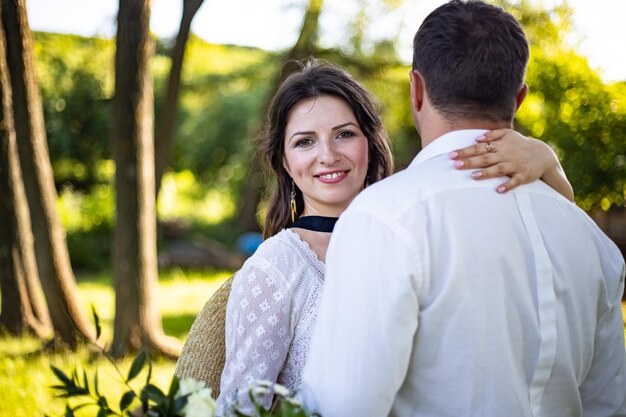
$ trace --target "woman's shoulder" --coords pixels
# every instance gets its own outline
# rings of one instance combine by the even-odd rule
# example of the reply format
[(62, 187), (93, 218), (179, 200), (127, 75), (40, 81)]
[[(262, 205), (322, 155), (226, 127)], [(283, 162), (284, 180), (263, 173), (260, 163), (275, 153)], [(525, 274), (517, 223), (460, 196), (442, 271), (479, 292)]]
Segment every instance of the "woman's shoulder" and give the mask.
[(294, 269), (300, 269), (306, 261), (301, 255), (303, 249), (299, 243), (297, 235), (289, 229), (285, 229), (262, 242), (257, 249), (254, 254), (249, 257), (238, 274), (260, 270), (268, 274), (286, 277), (293, 276)]
[(288, 255), (293, 256), (294, 250), (296, 250), (298, 245), (295, 239), (296, 237), (292, 231), (288, 229), (283, 229), (282, 231), (268, 238), (261, 243), (253, 255), (248, 259), (256, 259), (260, 258), (276, 262), (276, 258)]

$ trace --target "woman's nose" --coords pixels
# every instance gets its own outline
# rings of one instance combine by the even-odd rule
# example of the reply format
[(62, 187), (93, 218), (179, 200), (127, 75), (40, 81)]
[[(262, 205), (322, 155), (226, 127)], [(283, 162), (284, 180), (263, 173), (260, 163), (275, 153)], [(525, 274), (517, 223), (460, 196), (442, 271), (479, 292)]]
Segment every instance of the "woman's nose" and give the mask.
[(318, 157), (319, 162), (327, 165), (332, 164), (336, 162), (340, 159), (340, 155), (337, 149), (335, 144), (331, 141), (327, 142), (322, 142), (320, 147), (320, 151)]

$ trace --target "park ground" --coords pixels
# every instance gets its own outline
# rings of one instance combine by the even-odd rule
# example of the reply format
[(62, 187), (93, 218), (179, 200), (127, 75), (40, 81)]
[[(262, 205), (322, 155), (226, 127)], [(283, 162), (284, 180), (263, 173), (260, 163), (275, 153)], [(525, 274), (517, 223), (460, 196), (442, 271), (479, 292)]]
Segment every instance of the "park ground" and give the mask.
[[(0, 345), (0, 417), (17, 417), (64, 416), (65, 400), (55, 398), (50, 387), (58, 382), (50, 369), (51, 364), (69, 373), (74, 369), (86, 370), (91, 379), (97, 369), (102, 392), (116, 404), (125, 390), (122, 378), (111, 364), (102, 355), (84, 347), (75, 352), (60, 351), (44, 354), (38, 351), (40, 344), (37, 340), (30, 338), (1, 337)], [(196, 315), (210, 296), (231, 275), (229, 271), (193, 272), (177, 269), (168, 271), (161, 279), (158, 294), (165, 332), (183, 342)], [(90, 310), (94, 306), (101, 320), (103, 340), (110, 340), (114, 295), (109, 276), (103, 273), (79, 277), (78, 284), (83, 307)], [(153, 361), (153, 382), (163, 390), (167, 389), (174, 370), (175, 362), (163, 359)], [(117, 366), (125, 376), (133, 359), (127, 358), (118, 362)], [(77, 416), (93, 416), (95, 408), (84, 408)], [(145, 380), (145, 371), (133, 384), (135, 388), (140, 387)], [(622, 306), (622, 313), (626, 319), (626, 301)]]

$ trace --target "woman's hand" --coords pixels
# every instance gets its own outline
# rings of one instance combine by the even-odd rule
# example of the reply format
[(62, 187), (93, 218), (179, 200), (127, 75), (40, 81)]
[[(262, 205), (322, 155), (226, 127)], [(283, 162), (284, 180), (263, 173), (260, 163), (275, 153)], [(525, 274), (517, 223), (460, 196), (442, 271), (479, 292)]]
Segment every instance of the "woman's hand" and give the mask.
[(537, 139), (528, 138), (510, 129), (500, 129), (487, 132), (482, 136), (476, 139), (477, 144), (451, 152), (449, 157), (454, 160), (454, 166), (458, 169), (478, 169), (471, 174), (473, 178), (479, 180), (504, 176), (510, 176), (509, 180), (499, 185), (496, 190), (501, 193), (511, 190), (520, 185), (541, 179), (558, 192), (570, 200), (574, 200), (573, 190), (563, 171), (555, 153), (547, 144)]

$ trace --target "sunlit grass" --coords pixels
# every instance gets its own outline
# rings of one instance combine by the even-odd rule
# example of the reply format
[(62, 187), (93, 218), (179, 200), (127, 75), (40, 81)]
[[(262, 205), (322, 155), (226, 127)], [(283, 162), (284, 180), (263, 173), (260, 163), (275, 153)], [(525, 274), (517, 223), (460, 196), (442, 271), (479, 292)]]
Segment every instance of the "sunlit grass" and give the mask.
[[(64, 411), (64, 401), (53, 397), (53, 392), (49, 387), (58, 383), (48, 366), (53, 365), (68, 373), (76, 367), (81, 370), (86, 370), (91, 383), (96, 369), (98, 370), (100, 392), (117, 403), (126, 389), (122, 383), (122, 379), (108, 360), (93, 353), (86, 348), (81, 348), (76, 353), (60, 352), (55, 354), (27, 353), (35, 351), (39, 348), (37, 341), (30, 339), (0, 338), (0, 389), (2, 393), (2, 401), (0, 401), (0, 417), (34, 417), (46, 414), (52, 416), (62, 416)], [(173, 373), (174, 363), (163, 359), (154, 361), (152, 379), (157, 386), (166, 389)], [(128, 370), (133, 358), (127, 358), (117, 363), (124, 376)], [(140, 388), (145, 379), (145, 373), (130, 385), (136, 389)], [(93, 408), (76, 415), (83, 416), (95, 415)]]
[[(118, 401), (125, 390), (120, 377), (109, 361), (84, 346), (76, 352), (61, 351), (55, 354), (29, 353), (38, 351), (40, 343), (32, 338), (1, 337), (0, 342), (0, 390), (2, 397), (0, 404), (0, 417), (12, 417), (63, 416), (65, 401), (53, 398), (53, 392), (48, 388), (58, 382), (48, 367), (52, 364), (69, 374), (75, 367), (87, 370), (91, 379), (98, 368), (101, 391), (111, 400)], [(195, 317), (206, 301), (228, 276), (230, 272), (210, 272), (173, 270), (163, 274), (158, 287), (157, 300), (162, 316), (165, 332), (183, 341)], [(101, 320), (103, 342), (111, 341), (114, 304), (114, 295), (109, 274), (79, 276), (78, 288), (81, 302), (86, 311), (94, 305)], [(153, 382), (163, 390), (167, 389), (176, 363), (161, 358), (153, 363)], [(127, 358), (118, 362), (118, 367), (125, 376), (133, 358)], [(132, 385), (138, 389), (146, 379), (144, 374)], [(85, 417), (93, 415), (94, 408), (76, 414)]]
[[(65, 401), (53, 398), (53, 393), (49, 387), (57, 382), (49, 367), (52, 364), (68, 373), (76, 367), (86, 370), (92, 379), (94, 371), (98, 369), (101, 390), (111, 400), (118, 401), (125, 390), (121, 378), (107, 360), (86, 348), (81, 348), (77, 353), (62, 351), (55, 354), (28, 353), (37, 351), (40, 347), (39, 341), (31, 338), (1, 337), (0, 342), (0, 390), (2, 397), (0, 404), (0, 417), (37, 417), (45, 415), (63, 416)], [(186, 271), (175, 269), (162, 274), (157, 293), (157, 300), (162, 316), (165, 332), (183, 341), (196, 315), (210, 296), (230, 275), (229, 271), (221, 272)], [(103, 324), (103, 340), (109, 341), (112, 333), (111, 329), (114, 307), (114, 301), (110, 275), (106, 273), (79, 276), (78, 288), (82, 305), (86, 309), (94, 304)], [(175, 366), (174, 362), (161, 359), (153, 363), (153, 382), (162, 389), (167, 389)], [(118, 367), (125, 375), (133, 358), (127, 358), (118, 362)], [(84, 417), (94, 416), (93, 409), (86, 409), (76, 415)], [(146, 378), (143, 374), (132, 385), (138, 389)], [(626, 303), (622, 303), (622, 312), (626, 319)]]
[[(213, 293), (232, 273), (228, 271), (209, 272), (201, 271), (184, 271), (180, 269), (173, 269), (161, 274), (156, 295), (156, 302), (161, 313), (165, 332), (183, 341), (195, 317)], [(85, 311), (91, 311), (92, 304), (103, 324), (102, 338), (106, 341), (111, 340), (112, 332), (112, 323), (114, 316), (114, 291), (109, 276), (105, 274), (94, 274), (80, 277), (79, 288), (81, 302)]]

